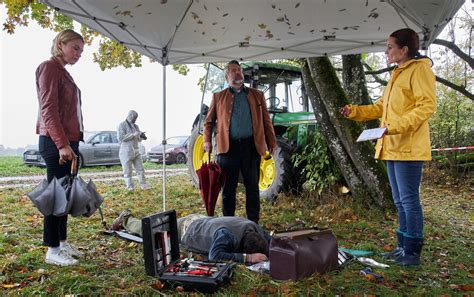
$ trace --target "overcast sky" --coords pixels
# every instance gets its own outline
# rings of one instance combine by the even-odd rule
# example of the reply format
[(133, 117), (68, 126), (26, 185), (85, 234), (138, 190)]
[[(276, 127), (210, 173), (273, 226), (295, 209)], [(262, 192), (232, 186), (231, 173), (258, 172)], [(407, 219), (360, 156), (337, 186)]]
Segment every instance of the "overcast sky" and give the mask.
[[(121, 67), (110, 70), (101, 71), (98, 64), (92, 62), (92, 55), (96, 45), (92, 47), (86, 46), (82, 57), (76, 65), (65, 67), (71, 74), (82, 93), (82, 106), (85, 130), (116, 130), (117, 125), (124, 120), (130, 108), (136, 110), (139, 115), (137, 122), (141, 130), (147, 132), (148, 140), (144, 142), (147, 149), (162, 141), (162, 66), (157, 63), (150, 63), (148, 58), (143, 58), (143, 67), (127, 69)], [(57, 33), (41, 28), (33, 20), (27, 28), (17, 28), (15, 35), (9, 35), (2, 29), (0, 43), (0, 143), (6, 147), (24, 147), (38, 142), (38, 137), (35, 133), (38, 108), (35, 81), (35, 71), (38, 65), (49, 58), (52, 41)], [(189, 65), (191, 70), (186, 77), (179, 74), (168, 67), (167, 74), (167, 116), (166, 121), (167, 129), (166, 136), (189, 135), (195, 117), (198, 113), (202, 96), (197, 85), (198, 79), (205, 74), (202, 65)], [(0, 5), (0, 20), (4, 20), (6, 15), (4, 7)]]
[[(136, 110), (139, 115), (137, 122), (142, 131), (146, 131), (149, 139), (143, 143), (148, 148), (162, 142), (162, 66), (157, 63), (152, 63), (145, 57), (141, 68), (126, 69), (121, 67), (110, 70), (100, 71), (98, 64), (92, 63), (92, 53), (96, 50), (97, 44), (91, 47), (86, 46), (81, 59), (75, 66), (66, 66), (82, 93), (83, 112), (85, 129), (90, 131), (99, 130), (116, 130), (117, 125), (124, 120), (130, 108)], [(40, 27), (32, 20), (28, 28), (17, 28), (15, 35), (9, 35), (2, 29), (0, 40), (0, 143), (6, 147), (24, 147), (38, 142), (38, 137), (35, 133), (38, 108), (35, 81), (35, 71), (38, 65), (49, 58), (52, 41), (56, 33)], [(201, 95), (197, 83), (199, 78), (206, 74), (201, 65), (188, 65), (191, 70), (186, 77), (179, 74), (168, 67), (167, 78), (166, 136), (189, 135), (192, 124), (200, 108)], [(2, 24), (6, 16), (4, 7), (0, 4), (0, 19)], [(466, 1), (465, 10), (472, 12), (473, 8), (471, 1)]]

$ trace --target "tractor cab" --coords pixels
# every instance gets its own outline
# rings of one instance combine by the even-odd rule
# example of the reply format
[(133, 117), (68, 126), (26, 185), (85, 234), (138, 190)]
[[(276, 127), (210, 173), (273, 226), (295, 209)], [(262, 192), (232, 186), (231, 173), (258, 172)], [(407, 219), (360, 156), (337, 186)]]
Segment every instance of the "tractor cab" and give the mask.
[(267, 100), (267, 107), (270, 113), (281, 113), (303, 111), (311, 111), (306, 94), (303, 89), (303, 85), (301, 81), (301, 73), (299, 67), (285, 64), (279, 64), (259, 62), (242, 63), (245, 80), (251, 87), (259, 89), (265, 93)]

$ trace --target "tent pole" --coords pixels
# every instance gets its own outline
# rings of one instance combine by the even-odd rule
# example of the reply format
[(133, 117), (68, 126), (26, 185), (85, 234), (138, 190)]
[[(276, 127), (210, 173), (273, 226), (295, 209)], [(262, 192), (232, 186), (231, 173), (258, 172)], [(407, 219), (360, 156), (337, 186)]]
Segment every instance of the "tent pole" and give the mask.
[(163, 103), (162, 113), (163, 131), (162, 133), (163, 137), (162, 144), (163, 150), (162, 154), (163, 158), (162, 157), (163, 164), (162, 181), (162, 185), (163, 207), (163, 211), (167, 210), (166, 209), (166, 160), (165, 156), (166, 146), (166, 69), (167, 65), (163, 65)]

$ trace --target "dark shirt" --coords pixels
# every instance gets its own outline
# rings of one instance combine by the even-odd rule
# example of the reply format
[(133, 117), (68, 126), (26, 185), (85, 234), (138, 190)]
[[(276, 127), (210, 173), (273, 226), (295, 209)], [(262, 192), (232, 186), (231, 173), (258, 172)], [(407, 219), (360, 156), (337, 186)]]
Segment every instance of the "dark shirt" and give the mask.
[(253, 133), (252, 130), (252, 120), (247, 94), (248, 91), (242, 87), (240, 91), (230, 88), (233, 94), (234, 98), (233, 102), (231, 119), (230, 128), (230, 139), (242, 139), (251, 137)]
[(215, 232), (210, 250), (208, 256), (209, 260), (213, 261), (216, 260), (232, 261), (237, 262), (244, 262), (243, 253), (238, 253), (230, 252), (238, 249), (234, 245), (235, 239), (231, 231), (227, 228), (223, 227)]

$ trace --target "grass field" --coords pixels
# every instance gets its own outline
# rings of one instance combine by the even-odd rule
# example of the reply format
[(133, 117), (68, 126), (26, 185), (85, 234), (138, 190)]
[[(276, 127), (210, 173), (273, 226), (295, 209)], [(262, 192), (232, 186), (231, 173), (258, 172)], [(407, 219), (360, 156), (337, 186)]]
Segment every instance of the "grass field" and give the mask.
[[(0, 177), (12, 176), (33, 175), (45, 175), (45, 168), (34, 166), (30, 166), (23, 164), (23, 160), (21, 156), (9, 156), (5, 157), (0, 157)], [(112, 166), (102, 166), (86, 167), (79, 170), (82, 172), (91, 172), (114, 171), (121, 171), (122, 167), (119, 165)], [(145, 169), (161, 169), (163, 164), (159, 164), (150, 162), (145, 162), (144, 165)], [(167, 168), (184, 168), (186, 165), (177, 165), (168, 165)]]
[[(219, 294), (233, 296), (279, 295), (284, 296), (331, 295), (376, 295), (437, 296), (474, 294), (473, 240), (474, 220), (472, 197), (473, 189), (472, 179), (456, 180), (442, 174), (428, 170), (425, 174), (422, 189), (422, 200), (424, 204), (426, 244), (423, 251), (421, 267), (408, 269), (393, 265), (387, 269), (374, 269), (385, 277), (383, 281), (372, 281), (358, 274), (364, 266), (354, 262), (342, 270), (321, 276), (315, 275), (300, 281), (274, 281), (269, 276), (249, 271), (242, 265), (238, 266), (230, 284), (219, 290)], [(42, 238), (42, 217), (25, 195), (31, 189), (0, 189), (0, 295), (7, 295), (114, 295), (139, 295), (184, 294), (164, 288), (158, 289), (159, 279), (145, 275), (142, 246), (111, 236), (103, 235), (98, 213), (89, 218), (69, 218), (69, 241), (79, 247), (86, 255), (77, 266), (61, 268), (44, 263), (45, 248), (41, 246)], [(331, 228), (337, 237), (339, 246), (348, 248), (370, 250), (378, 254), (393, 246), (397, 224), (395, 212), (363, 209), (353, 204), (348, 196), (326, 195), (321, 198), (308, 193), (299, 197), (280, 197), (275, 204), (262, 203), (261, 222), (267, 229), (280, 228), (297, 220), (304, 220), (309, 225)], [(150, 179), (154, 189), (144, 191), (128, 192), (122, 189), (121, 181), (111, 184), (98, 183), (98, 189), (105, 199), (103, 206), (105, 216), (109, 224), (120, 210), (128, 207), (139, 217), (162, 211), (161, 179)], [(167, 209), (176, 209), (178, 217), (193, 213), (205, 213), (197, 190), (192, 185), (187, 174), (169, 178), (167, 186)], [(238, 194), (238, 215), (245, 216), (244, 195), (241, 189)], [(375, 260), (384, 262), (379, 256), (373, 256)], [(45, 173), (40, 169), (37, 174)]]

